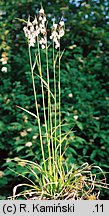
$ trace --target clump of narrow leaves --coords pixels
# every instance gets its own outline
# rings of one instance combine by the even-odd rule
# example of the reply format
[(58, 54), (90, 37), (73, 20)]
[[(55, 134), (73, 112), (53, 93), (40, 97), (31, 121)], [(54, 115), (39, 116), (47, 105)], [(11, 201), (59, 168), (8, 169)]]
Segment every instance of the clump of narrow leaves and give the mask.
[[(24, 174), (21, 174), (21, 175), (25, 180), (26, 178), (27, 183), (22, 183), (15, 186), (13, 190), (13, 197), (9, 197), (12, 199), (19, 199), (21, 198), (34, 200), (38, 199), (39, 200), (45, 199), (49, 200), (53, 199), (54, 200), (66, 200), (70, 199), (75, 200), (95, 200), (99, 199), (100, 192), (100, 188), (107, 188), (106, 179), (106, 178), (103, 172), (100, 167), (94, 166), (87, 163), (85, 163), (80, 166), (79, 167), (73, 164), (72, 167), (68, 167), (68, 166), (67, 162), (63, 161), (62, 164), (62, 172), (60, 172), (58, 164), (55, 164), (56, 174), (55, 176), (50, 175), (48, 169), (45, 173), (43, 166), (39, 165), (34, 162), (26, 160), (22, 160), (17, 158), (16, 163), (22, 166), (22, 164), (25, 168)], [(25, 189), (21, 192), (17, 194), (17, 190), (19, 187), (23, 187)], [(102, 176), (102, 179), (100, 180), (99, 176)], [(20, 174), (16, 173), (16, 174), (20, 175)], [(54, 167), (51, 168), (54, 169)]]

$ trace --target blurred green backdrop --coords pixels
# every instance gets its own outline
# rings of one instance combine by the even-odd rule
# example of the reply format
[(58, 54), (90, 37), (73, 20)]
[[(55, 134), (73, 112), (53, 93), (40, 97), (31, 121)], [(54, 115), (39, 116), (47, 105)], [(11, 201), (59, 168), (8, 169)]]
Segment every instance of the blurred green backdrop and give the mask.
[[(50, 1), (42, 0), (42, 4), (48, 19), (48, 26), (52, 25), (53, 17), (58, 21), (63, 17), (66, 27), (66, 34), (62, 40), (61, 49), (65, 49), (61, 64), (61, 86), (62, 108), (62, 113), (63, 117), (67, 123), (74, 123), (74, 131), (68, 137), (69, 147), (65, 156), (69, 163), (81, 164), (86, 161), (100, 166), (105, 172), (109, 172), (109, 92), (108, 94), (109, 86), (109, 0), (103, 0), (84, 1), (80, 0), (48, 0)], [(33, 160), (40, 163), (41, 154), (38, 136), (38, 128), (33, 118), (16, 107), (18, 105), (31, 111), (34, 111), (34, 102), (29, 64), (27, 44), (22, 29), (24, 24), (15, 18), (27, 19), (29, 14), (34, 17), (37, 12), (40, 8), (40, 1), (36, 0), (1, 0), (0, 3), (0, 85), (0, 199), (6, 199), (6, 197), (12, 195), (12, 188), (17, 183), (21, 182), (21, 178), (16, 176), (8, 167), (14, 169), (15, 164), (11, 160), (12, 158), (19, 157)], [(103, 189), (100, 199), (109, 199), (109, 192)], [(40, 84), (36, 79), (40, 107)], [(17, 171), (23, 170), (23, 166), (18, 165)], [(32, 146), (28, 147), (27, 142), (32, 142)], [(52, 49), (50, 49), (49, 55), (52, 55)], [(52, 71), (51, 73), (51, 84), (52, 82)], [(65, 132), (69, 129), (66, 126)], [(109, 183), (108, 175), (107, 180)]]

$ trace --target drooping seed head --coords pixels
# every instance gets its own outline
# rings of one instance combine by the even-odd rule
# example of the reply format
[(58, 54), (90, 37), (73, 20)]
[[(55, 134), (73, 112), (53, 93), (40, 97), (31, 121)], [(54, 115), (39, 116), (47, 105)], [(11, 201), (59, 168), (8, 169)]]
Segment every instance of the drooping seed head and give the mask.
[(64, 23), (64, 22), (65, 21), (60, 21), (59, 24), (62, 28), (65, 24)]
[(50, 37), (51, 41), (52, 39), (55, 44), (55, 47), (56, 49), (60, 47), (60, 38), (64, 36), (65, 32), (64, 28), (65, 30), (64, 21), (61, 20), (59, 23), (59, 25), (55, 23), (53, 23), (51, 36)]
[(44, 9), (42, 7), (39, 11), (39, 14), (44, 14)]

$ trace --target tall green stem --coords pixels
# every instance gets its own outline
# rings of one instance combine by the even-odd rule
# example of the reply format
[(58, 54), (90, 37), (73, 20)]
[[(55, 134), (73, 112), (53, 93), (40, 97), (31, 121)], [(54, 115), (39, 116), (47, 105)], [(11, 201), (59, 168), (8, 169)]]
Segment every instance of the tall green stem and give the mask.
[(55, 130), (54, 135), (55, 149), (55, 162), (56, 160), (56, 134), (57, 120), (56, 116), (57, 114), (57, 105), (56, 96), (57, 98), (56, 91), (56, 67), (55, 69), (56, 65), (55, 53), (54, 50), (55, 50), (54, 47), (54, 41), (53, 44), (53, 64), (54, 78), (54, 91), (55, 105), (54, 103), (55, 109), (55, 121), (54, 125), (55, 123), (54, 128), (54, 132)]
[(37, 36), (38, 53), (39, 61), (39, 73), (41, 80), (42, 95), (43, 104), (44, 116), (44, 122), (46, 134), (47, 141), (48, 143), (48, 135), (47, 122), (46, 113), (45, 102), (45, 98), (44, 87), (42, 79), (43, 78), (42, 75), (42, 70), (41, 57), (39, 44), (39, 40)]
[(50, 84), (49, 71), (48, 56), (48, 48), (46, 43), (46, 59), (47, 73), (47, 78), (48, 90), (47, 88), (48, 92), (48, 132), (49, 136), (48, 145), (48, 149), (49, 161), (49, 165), (50, 175), (52, 175), (51, 161), (51, 157), (50, 142), (51, 133), (50, 128), (51, 130), (50, 123), (50, 119), (51, 111), (50, 112), (51, 108), (50, 91)]
[(60, 150), (60, 174), (62, 170), (61, 171), (62, 157), (62, 152), (61, 139), (61, 92), (60, 79), (60, 45), (59, 48), (59, 80), (58, 84), (59, 94), (59, 125), (60, 123), (59, 132), (59, 136)]
[(37, 95), (35, 86), (34, 73), (32, 63), (32, 59), (30, 47), (29, 45), (29, 56), (30, 64), (32, 79), (33, 87), (34, 95), (35, 103), (36, 111), (38, 119), (38, 125), (40, 138), (41, 148), (43, 160), (44, 166), (45, 172), (46, 170), (45, 158), (43, 145), (42, 138), (42, 134), (40, 120), (39, 112), (38, 108)]
[[(48, 59), (48, 48), (46, 44), (46, 57), (47, 71), (47, 75), (48, 91), (48, 121), (49, 125), (48, 123), (48, 128), (50, 136), (50, 139), (48, 144), (49, 158), (50, 174), (52, 177), (53, 175), (54, 172), (54, 178), (55, 176), (55, 165), (54, 154), (54, 150), (53, 135), (53, 129), (52, 114), (52, 105), (51, 101), (50, 88), (50, 81), (49, 74)], [(51, 195), (53, 191), (52, 187), (52, 183), (51, 185)], [(52, 166), (51, 162), (53, 161), (53, 166)], [(50, 149), (50, 145), (51, 143), (51, 147)], [(51, 182), (52, 180), (52, 179), (51, 177)]]

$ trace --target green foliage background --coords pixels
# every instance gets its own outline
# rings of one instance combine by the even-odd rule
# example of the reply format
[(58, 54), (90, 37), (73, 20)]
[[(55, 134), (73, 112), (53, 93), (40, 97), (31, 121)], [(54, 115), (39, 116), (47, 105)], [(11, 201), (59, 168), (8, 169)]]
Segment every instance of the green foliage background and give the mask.
[[(61, 17), (64, 17), (66, 26), (66, 32), (65, 36), (62, 40), (61, 49), (65, 49), (61, 64), (61, 85), (62, 107), (62, 114), (65, 119), (66, 123), (74, 123), (74, 131), (68, 136), (69, 148), (67, 151), (65, 156), (69, 163), (73, 163), (80, 164), (84, 162), (94, 163), (102, 168), (105, 172), (109, 172), (109, 93), (108, 95), (109, 86), (109, 4), (108, 0), (98, 1), (100, 0), (88, 1), (77, 0), (71, 1), (67, 0), (63, 1), (55, 0), (50, 1), (41, 0), (50, 25), (52, 24), (52, 20), (54, 17), (59, 21)], [(41, 158), (41, 154), (38, 136), (38, 128), (33, 118), (25, 113), (16, 108), (16, 104), (20, 106), (34, 112), (34, 100), (33, 96), (32, 85), (26, 41), (22, 29), (24, 25), (15, 18), (27, 19), (29, 14), (33, 17), (40, 8), (40, 2), (37, 0), (7, 0), (9, 1), (2, 0), (0, 3), (0, 49), (1, 57), (3, 52), (7, 53), (8, 61), (6, 65), (2, 65), (0, 60), (0, 64), (1, 69), (0, 74), (0, 166), (0, 170), (5, 174), (0, 176), (0, 195), (1, 199), (5, 199), (7, 196), (12, 195), (12, 187), (22, 180), (9, 170), (8, 167), (14, 169), (14, 164), (11, 160), (12, 158), (19, 157), (33, 160), (40, 163)], [(109, 191), (103, 190), (101, 194), (101, 199), (109, 199)], [(40, 82), (36, 80), (37, 88), (39, 99), (39, 104), (41, 107), (40, 96)], [(8, 70), (7, 73), (2, 72), (2, 66), (6, 66)], [(25, 145), (28, 141), (33, 143), (32, 147), (28, 147)], [(18, 165), (17, 170), (23, 170), (23, 166)], [(51, 49), (49, 55), (53, 55)], [(52, 70), (51, 72), (51, 84), (52, 82)], [(68, 127), (64, 128), (67, 133)], [(78, 116), (77, 120), (74, 118)]]

